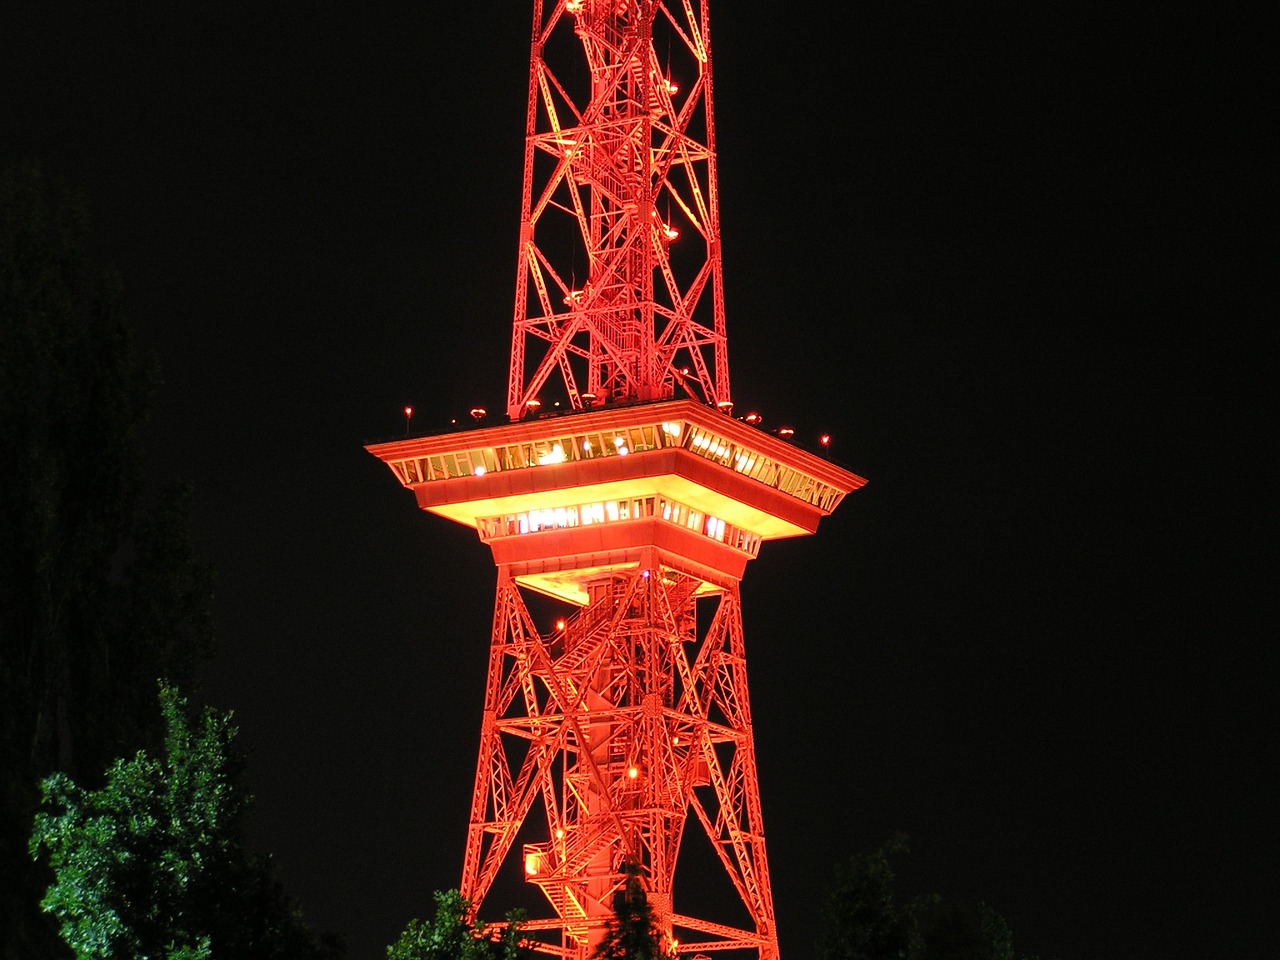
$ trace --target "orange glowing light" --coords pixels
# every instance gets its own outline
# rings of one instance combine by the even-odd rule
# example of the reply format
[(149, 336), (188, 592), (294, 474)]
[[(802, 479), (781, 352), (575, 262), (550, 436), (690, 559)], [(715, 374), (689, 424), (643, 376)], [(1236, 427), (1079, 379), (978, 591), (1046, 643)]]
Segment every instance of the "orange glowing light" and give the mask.
[(761, 423), (763, 419), (761, 415), (756, 412), (750, 412), (745, 417), (745, 422), (753, 426)]
[(562, 631), (566, 628), (567, 624), (565, 619), (561, 618), (556, 620), (555, 625), (556, 630)]
[(628, 768), (627, 774), (628, 778), (633, 780), (638, 778), (639, 774), (639, 768), (633, 765)]
[(487, 410), (482, 407), (473, 407), (469, 412), (471, 417), (477, 421), (482, 420), (487, 414)]
[(525, 854), (524, 863), (525, 873), (530, 876), (535, 876), (540, 872), (541, 864), (541, 855), (536, 852), (530, 852)]
[(831, 438), (829, 434), (822, 434), (819, 439), (820, 444), (825, 447), (830, 446)]
[(539, 465), (546, 465), (560, 463), (566, 461), (566, 455), (562, 445), (559, 443), (554, 443), (550, 451), (539, 455), (537, 458)]
[(793, 436), (795, 432), (793, 428), (787, 427), (779, 427), (778, 434), (779, 436), (785, 438), (789, 438)]

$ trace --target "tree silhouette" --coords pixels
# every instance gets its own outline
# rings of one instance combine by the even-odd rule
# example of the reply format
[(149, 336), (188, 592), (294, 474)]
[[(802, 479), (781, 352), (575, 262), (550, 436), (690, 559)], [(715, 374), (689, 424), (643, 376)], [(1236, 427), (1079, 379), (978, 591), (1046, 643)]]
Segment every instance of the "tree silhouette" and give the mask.
[(86, 789), (61, 772), (43, 781), (45, 807), (36, 818), (30, 852), (46, 857), (56, 877), (41, 904), (59, 923), (61, 936), (79, 960), (320, 960), (337, 955), (336, 944), (318, 945), (272, 875), (269, 860), (247, 852), (243, 826), (252, 799), (242, 785), (243, 761), (232, 747), (236, 732), (230, 717), (207, 709), (193, 719), (184, 700), (170, 687), (160, 689), (166, 731), (164, 751), (158, 757), (141, 750), (133, 759), (113, 762), (100, 789)]
[(27, 960), (62, 954), (56, 936), (36, 905), (48, 879), (27, 857), (26, 845), (43, 778), (59, 770), (87, 783), (99, 778), (112, 758), (162, 744), (163, 728), (156, 692), (157, 676), (190, 688), (196, 664), (212, 650), (211, 574), (195, 557), (187, 530), (188, 495), (178, 488), (154, 494), (145, 488), (138, 434), (157, 382), (153, 369), (140, 358), (124, 314), (120, 279), (89, 269), (85, 205), (65, 191), (54, 194), (38, 167), (29, 164), (0, 171), (0, 957)]
[(495, 930), (478, 921), (469, 922), (470, 904), (457, 890), (434, 893), (435, 913), (430, 922), (411, 920), (397, 942), (387, 949), (388, 960), (521, 960), (531, 953), (520, 945), (519, 923), (522, 915), (517, 912), (508, 915), (507, 923)]
[(651, 907), (641, 880), (641, 868), (638, 863), (628, 860), (621, 865), (625, 880), (614, 900), (614, 915), (609, 921), (604, 939), (596, 946), (592, 956), (600, 960), (674, 960), (674, 954), (662, 947), (661, 932), (655, 928)]
[(944, 901), (936, 895), (922, 896), (903, 904), (895, 901), (895, 876), (890, 859), (908, 853), (908, 838), (900, 833), (870, 854), (854, 856), (837, 867), (835, 881), (824, 904), (816, 946), (816, 960), (1015, 960), (1012, 935), (1006, 921), (994, 910), (982, 902), (974, 906)]

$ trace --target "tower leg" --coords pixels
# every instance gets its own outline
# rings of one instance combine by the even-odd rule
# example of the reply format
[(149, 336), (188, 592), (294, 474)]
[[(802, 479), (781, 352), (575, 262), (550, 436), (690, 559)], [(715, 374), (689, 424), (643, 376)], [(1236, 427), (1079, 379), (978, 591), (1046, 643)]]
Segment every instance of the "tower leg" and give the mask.
[[(663, 939), (680, 938), (680, 953), (747, 949), (762, 960), (774, 960), (777, 953), (753, 747), (737, 584), (722, 589), (717, 609), (704, 638), (696, 637), (696, 592), (703, 582), (656, 563), (651, 552), (634, 567), (583, 578), (590, 601), (560, 629), (539, 633), (508, 570), (500, 567), (479, 753), (461, 891), (479, 910), (532, 811), (540, 807), (546, 830), (542, 840), (520, 850), (525, 879), (539, 885), (557, 916), (524, 924), (532, 936), (553, 935), (541, 948), (562, 956), (584, 956), (602, 936), (627, 863), (637, 864)], [(691, 811), (751, 918), (751, 929), (743, 930), (677, 912), (679, 893), (673, 889), (681, 841)]]

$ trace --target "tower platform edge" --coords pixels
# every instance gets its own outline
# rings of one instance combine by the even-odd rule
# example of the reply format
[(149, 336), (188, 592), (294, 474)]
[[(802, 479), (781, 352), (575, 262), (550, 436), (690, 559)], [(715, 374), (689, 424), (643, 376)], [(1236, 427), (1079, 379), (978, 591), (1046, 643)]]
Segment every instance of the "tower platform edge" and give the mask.
[(574, 603), (586, 603), (583, 580), (593, 573), (636, 563), (646, 548), (658, 548), (660, 560), (702, 580), (705, 593), (739, 580), (763, 540), (812, 534), (847, 494), (865, 485), (865, 479), (784, 440), (705, 405), (689, 400), (672, 400), (549, 416), (502, 425), (372, 444), (365, 449), (388, 465), (424, 510), (474, 528), (491, 547), (498, 565), (507, 565), (521, 584)]

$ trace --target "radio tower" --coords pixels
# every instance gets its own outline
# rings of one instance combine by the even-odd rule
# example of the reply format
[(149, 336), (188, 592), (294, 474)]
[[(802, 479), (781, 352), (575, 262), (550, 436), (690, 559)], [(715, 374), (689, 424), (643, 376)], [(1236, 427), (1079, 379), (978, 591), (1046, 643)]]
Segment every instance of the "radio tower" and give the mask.
[[(522, 925), (542, 952), (582, 960), (599, 941), (629, 871), (637, 867), (665, 945), (687, 958), (715, 951), (775, 960), (778, 951), (749, 707), (739, 582), (763, 540), (809, 534), (863, 479), (760, 428), (758, 416), (732, 416), (725, 333), (707, 0), (534, 0), (521, 217), (506, 424), (370, 446), (427, 510), (476, 529), (497, 563), (497, 589), (479, 751), (460, 890), (478, 911), (502, 870), (519, 871), (542, 891), (550, 908)], [(716, 878), (676, 876), (683, 839), (701, 832), (745, 909), (727, 921), (697, 915), (697, 888)], [(537, 624), (526, 606), (524, 590), (558, 599), (575, 612), (552, 624)]]

